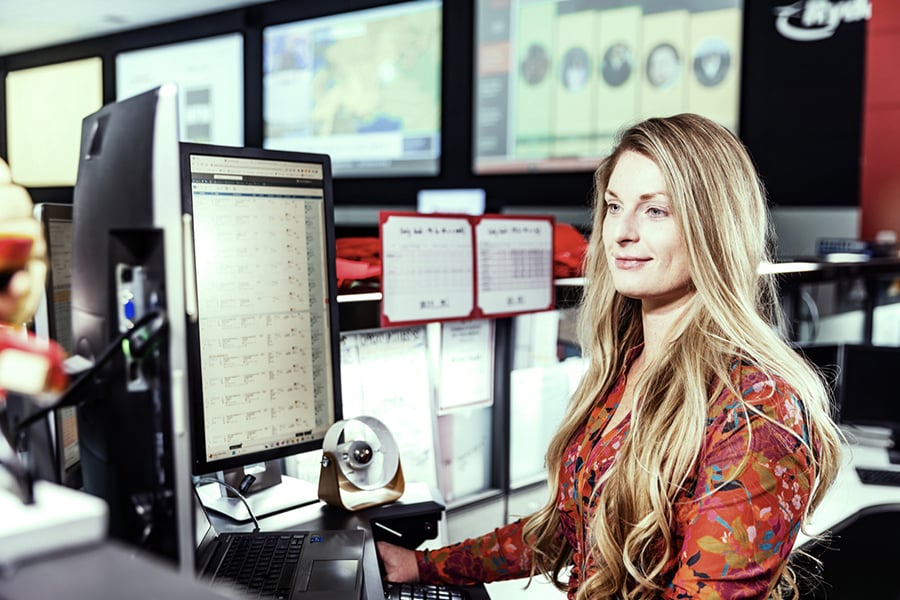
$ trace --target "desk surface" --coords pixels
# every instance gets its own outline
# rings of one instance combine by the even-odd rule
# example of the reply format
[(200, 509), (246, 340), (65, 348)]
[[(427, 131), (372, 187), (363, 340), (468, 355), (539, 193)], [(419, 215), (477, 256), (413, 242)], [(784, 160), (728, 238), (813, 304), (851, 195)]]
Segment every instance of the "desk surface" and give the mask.
[[(235, 597), (224, 590), (218, 590), (191, 577), (178, 573), (172, 565), (115, 541), (109, 541), (30, 561), (16, 568), (14, 572), (0, 573), (0, 598), (7, 600), (38, 598), (90, 599), (139, 597), (144, 598), (189, 598), (201, 600), (217, 600)], [(260, 519), (260, 529), (265, 530), (310, 529), (359, 529), (365, 532), (365, 545), (363, 555), (364, 581), (364, 600), (382, 600), (384, 595), (372, 530), (372, 521), (388, 522), (392, 507), (380, 507), (355, 514), (319, 503), (300, 507)], [(424, 497), (413, 489), (397, 507), (399, 516), (408, 517), (421, 504), (423, 512), (443, 511), (443, 506), (433, 501), (429, 490)], [(211, 514), (215, 527), (219, 532), (250, 530), (252, 523), (241, 523)], [(473, 600), (489, 598), (483, 587), (474, 590)]]
[(100, 544), (69, 550), (41, 560), (33, 560), (16, 567), (14, 572), (0, 574), (0, 597), (9, 600), (43, 598), (63, 598), (69, 600), (92, 600), (120, 598), (190, 598), (194, 600), (236, 600), (233, 596), (192, 578), (180, 574), (169, 564), (150, 556), (137, 553), (132, 547), (113, 541), (107, 541)]
[[(419, 511), (423, 515), (436, 513), (440, 515), (444, 508), (443, 504), (436, 502), (434, 492), (425, 484), (407, 484), (406, 491), (397, 503), (381, 507), (376, 507), (358, 512), (349, 512), (320, 503), (303, 506), (284, 512), (268, 516), (259, 520), (261, 530), (308, 529), (360, 529), (366, 532), (363, 558), (364, 576), (364, 600), (383, 600), (384, 592), (374, 542), (373, 523), (380, 522), (390, 524), (392, 518), (407, 518)], [(218, 518), (211, 516), (218, 531), (232, 531), (247, 530), (251, 525)], [(474, 586), (469, 593), (471, 600), (490, 600), (484, 586)]]
[(851, 521), (864, 510), (880, 506), (896, 506), (900, 509), (900, 487), (863, 484), (856, 472), (856, 468), (869, 468), (889, 470), (900, 470), (900, 466), (890, 464), (887, 448), (873, 446), (851, 440), (850, 444), (846, 446), (840, 471), (833, 485), (809, 521), (807, 534), (801, 532), (795, 545), (798, 546), (810, 540), (812, 536), (839, 529), (842, 525)]
[[(7, 599), (57, 597), (84, 599), (133, 597), (137, 590), (139, 597), (178, 598), (185, 597), (214, 600), (233, 598), (189, 577), (177, 574), (171, 566), (153, 558), (138, 554), (131, 548), (114, 541), (104, 543), (33, 561), (19, 567), (14, 573), (0, 573), (0, 597)], [(864, 511), (879, 506), (900, 506), (900, 487), (862, 484), (856, 472), (857, 467), (900, 470), (900, 465), (891, 465), (886, 448), (852, 442), (846, 449), (837, 479), (809, 522), (808, 531), (798, 536), (797, 546), (811, 540), (810, 536), (838, 530)], [(382, 600), (383, 594), (370, 518), (365, 512), (350, 513), (321, 504), (312, 504), (260, 519), (261, 529), (278, 530), (295, 528), (316, 529), (336, 529), (357, 528), (367, 532), (363, 559), (365, 572), (364, 592), (366, 600)], [(249, 529), (249, 525), (222, 519), (216, 522), (216, 527), (222, 531)], [(489, 598), (483, 587), (475, 590), (475, 598)]]

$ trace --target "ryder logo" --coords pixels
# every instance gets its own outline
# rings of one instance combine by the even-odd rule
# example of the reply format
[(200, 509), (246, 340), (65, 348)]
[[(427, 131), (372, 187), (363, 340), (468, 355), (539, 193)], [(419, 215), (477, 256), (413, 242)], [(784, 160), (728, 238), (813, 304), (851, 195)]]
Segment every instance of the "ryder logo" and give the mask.
[(775, 28), (785, 38), (796, 41), (816, 41), (826, 39), (832, 36), (840, 24), (870, 19), (872, 9), (870, 0), (846, 0), (835, 2), (828, 0), (800, 0), (792, 4), (774, 8), (776, 17)]

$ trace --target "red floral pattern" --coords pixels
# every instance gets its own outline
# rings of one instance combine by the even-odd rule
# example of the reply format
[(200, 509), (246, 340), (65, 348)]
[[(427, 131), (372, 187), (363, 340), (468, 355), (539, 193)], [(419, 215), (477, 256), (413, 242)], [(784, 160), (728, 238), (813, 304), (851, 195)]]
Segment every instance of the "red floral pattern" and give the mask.
[[(710, 405), (706, 435), (694, 486), (679, 498), (672, 532), (679, 550), (663, 577), (661, 598), (710, 600), (765, 598), (771, 585), (779, 576), (799, 529), (801, 516), (808, 504), (813, 470), (805, 443), (746, 407), (726, 390)], [(557, 499), (562, 533), (573, 547), (573, 562), (568, 586), (570, 598), (596, 567), (587, 548), (586, 526), (595, 512), (594, 484), (614, 461), (631, 424), (628, 415), (611, 431), (604, 430), (622, 397), (625, 379), (623, 375), (612, 390), (595, 408), (586, 423), (567, 448), (558, 480)], [(529, 576), (532, 556), (523, 538), (523, 521), (518, 521), (481, 536), (436, 550), (417, 553), (420, 580), (436, 583), (468, 584)], [(753, 367), (736, 363), (732, 373), (746, 403), (785, 426), (802, 439), (807, 436), (801, 403), (784, 382), (770, 379)], [(742, 467), (741, 463), (750, 448), (748, 460)]]

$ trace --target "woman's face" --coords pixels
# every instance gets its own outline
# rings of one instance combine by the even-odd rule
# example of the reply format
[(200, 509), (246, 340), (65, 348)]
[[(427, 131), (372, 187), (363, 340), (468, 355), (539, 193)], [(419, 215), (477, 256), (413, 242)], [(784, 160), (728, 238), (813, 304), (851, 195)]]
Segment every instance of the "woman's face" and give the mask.
[(641, 300), (644, 313), (679, 304), (693, 292), (686, 252), (680, 230), (673, 216), (669, 194), (659, 167), (648, 157), (633, 151), (626, 151), (619, 158), (611, 175), (605, 195), (606, 213), (602, 228), (602, 241), (616, 290), (626, 297)]

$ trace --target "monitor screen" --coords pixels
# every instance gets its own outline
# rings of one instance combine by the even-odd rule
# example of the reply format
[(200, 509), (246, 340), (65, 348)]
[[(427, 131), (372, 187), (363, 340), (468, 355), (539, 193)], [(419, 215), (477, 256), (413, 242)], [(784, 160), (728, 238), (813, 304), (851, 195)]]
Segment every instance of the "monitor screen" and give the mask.
[[(71, 204), (40, 203), (35, 205), (35, 217), (40, 221), (47, 246), (47, 258), (50, 267), (46, 277), (44, 294), (34, 316), (34, 332), (38, 337), (55, 340), (70, 356), (74, 353), (72, 338), (71, 297), (72, 243), (73, 230), (72, 219), (73, 208)], [(62, 407), (55, 412), (52, 422), (58, 481), (70, 487), (80, 488), (82, 484), (79, 453), (76, 411), (75, 407)]]
[(263, 33), (264, 72), (263, 85), (264, 148), (329, 153), (335, 177), (431, 176), (439, 173), (441, 140), (442, 0), (419, 0), (266, 27)]
[(742, 0), (507, 0), (476, 0), (475, 39), (473, 169), (476, 174), (504, 174), (530, 172), (593, 170), (611, 148), (617, 130), (644, 118), (686, 112), (701, 113), (737, 132), (742, 38)]
[(192, 224), (196, 272), (197, 321), (188, 328), (195, 475), (211, 474), (269, 462), (304, 451), (321, 448), (324, 435), (341, 414), (339, 375), (339, 332), (334, 252), (334, 223), (330, 163), (327, 155), (182, 143), (183, 200)]
[(858, 425), (880, 427), (900, 433), (900, 391), (892, 374), (894, 369), (900, 367), (900, 347), (859, 344), (803, 344), (797, 349), (822, 372), (831, 389), (836, 405), (837, 421), (843, 425)]
[(13, 180), (23, 186), (35, 187), (73, 186), (76, 179), (82, 119), (103, 106), (102, 59), (96, 56), (72, 61), (13, 71), (6, 74), (6, 114), (7, 156)]
[(841, 392), (839, 414), (841, 423), (882, 427), (893, 430), (895, 434), (900, 433), (900, 389), (897, 385), (895, 371), (900, 368), (900, 347), (879, 346), (855, 344), (846, 344), (842, 346)]
[(78, 355), (92, 364), (88, 386), (77, 398), (79, 446), (85, 492), (104, 498), (109, 505), (109, 536), (180, 564), (182, 572), (193, 574), (194, 551), (192, 530), (190, 456), (187, 429), (189, 423), (185, 326), (187, 311), (184, 268), (184, 237), (179, 175), (177, 89), (171, 84), (108, 105), (84, 119), (73, 205), (72, 276), (71, 306), (74, 348)]
[(123, 52), (116, 55), (116, 97), (120, 100), (168, 82), (174, 82), (179, 88), (180, 139), (186, 141), (243, 146), (244, 104), (244, 54), (243, 37), (239, 32), (219, 36)]

